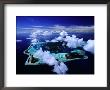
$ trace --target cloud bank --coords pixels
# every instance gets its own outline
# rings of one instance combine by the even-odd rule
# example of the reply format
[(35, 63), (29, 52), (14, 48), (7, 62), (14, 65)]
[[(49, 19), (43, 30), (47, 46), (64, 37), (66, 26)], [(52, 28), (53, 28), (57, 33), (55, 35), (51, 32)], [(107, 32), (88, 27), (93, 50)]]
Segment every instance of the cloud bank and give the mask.
[[(66, 31), (63, 31), (59, 33), (59, 36), (49, 41), (50, 40), (46, 40), (46, 42), (59, 42), (59, 41), (63, 42), (61, 41), (66, 42), (66, 46), (70, 48), (84, 47), (82, 48), (86, 51), (90, 51), (88, 52), (94, 53), (94, 40), (89, 40), (86, 42), (82, 39), (84, 38), (77, 38), (76, 35), (72, 34), (74, 35), (71, 36), (70, 37)], [(31, 33), (30, 37), (31, 39), (31, 44), (36, 44), (39, 40), (37, 38), (37, 34), (38, 36), (41, 31), (38, 31), (36, 32)], [(49, 33), (45, 31), (45, 34), (51, 34)]]
[(34, 26), (30, 27), (26, 28), (28, 27), (21, 28), (17, 27), (16, 30), (17, 28), (17, 34), (22, 33), (31, 33), (33, 30), (33, 32), (37, 32), (37, 34), (44, 35), (48, 35), (48, 33), (52, 34), (55, 33), (59, 33), (63, 31), (70, 32), (94, 32), (94, 26), (93, 25), (91, 26), (80, 26), (76, 25), (66, 26), (58, 25), (55, 25), (51, 26)]

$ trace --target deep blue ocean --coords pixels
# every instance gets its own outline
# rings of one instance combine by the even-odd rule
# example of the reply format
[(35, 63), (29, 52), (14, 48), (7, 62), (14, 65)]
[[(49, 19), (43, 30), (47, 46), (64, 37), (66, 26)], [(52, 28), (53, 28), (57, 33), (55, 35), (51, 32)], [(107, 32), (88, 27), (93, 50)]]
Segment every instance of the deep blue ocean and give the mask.
[[(25, 39), (28, 38), (29, 38), (29, 34), (27, 33), (28, 34), (24, 33), (26, 34), (17, 34), (16, 36), (16, 40), (21, 40), (20, 42), (16, 42), (16, 74), (57, 74), (52, 71), (53, 67), (45, 64), (43, 65), (39, 65), (33, 66), (31, 65), (27, 66), (29, 65), (25, 66), (24, 64), (27, 59), (28, 55), (26, 55), (22, 52), (27, 49), (30, 44), (30, 39)], [(67, 74), (94, 74), (94, 54), (96, 53), (92, 54), (91, 53), (86, 51), (86, 55), (88, 56), (88, 59), (84, 60), (78, 60), (66, 62), (64, 63), (67, 65), (68, 69)], [(90, 39), (94, 40), (94, 33), (68, 33), (70, 36), (74, 34), (75, 35), (77, 36), (75, 37), (82, 38), (83, 38), (85, 42), (86, 41)], [(40, 36), (40, 35), (36, 38), (40, 40), (38, 41), (42, 41), (41, 42), (46, 40), (50, 40), (55, 39), (53, 38), (60, 36), (57, 34), (53, 34), (55, 35), (47, 36)]]

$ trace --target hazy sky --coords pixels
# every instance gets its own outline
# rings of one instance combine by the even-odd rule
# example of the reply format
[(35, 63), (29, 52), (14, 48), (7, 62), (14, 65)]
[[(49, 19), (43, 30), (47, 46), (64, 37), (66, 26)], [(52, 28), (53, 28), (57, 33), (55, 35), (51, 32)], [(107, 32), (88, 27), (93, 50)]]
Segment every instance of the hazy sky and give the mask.
[(34, 29), (35, 31), (35, 29), (38, 30), (46, 30), (44, 31), (48, 30), (50, 31), (58, 29), (63, 29), (67, 31), (80, 31), (84, 32), (84, 30), (88, 32), (89, 31), (93, 30), (94, 22), (94, 16), (16, 16), (16, 24), (17, 32), (28, 32)]

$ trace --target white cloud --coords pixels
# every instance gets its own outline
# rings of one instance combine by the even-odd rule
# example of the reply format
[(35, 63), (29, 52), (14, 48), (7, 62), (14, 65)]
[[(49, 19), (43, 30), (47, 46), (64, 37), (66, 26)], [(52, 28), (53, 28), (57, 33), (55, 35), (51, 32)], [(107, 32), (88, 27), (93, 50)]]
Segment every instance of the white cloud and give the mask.
[(36, 39), (32, 39), (31, 42), (31, 44), (35, 44), (39, 41)]
[(22, 40), (16, 40), (16, 42), (22, 42)]
[[(55, 25), (53, 26), (37, 26), (27, 27), (21, 28), (17, 27), (17, 34), (22, 33), (20, 34), (25, 33), (29, 33), (33, 31), (34, 32), (38, 32), (39, 36), (40, 35), (43, 35), (41, 34), (45, 35), (49, 35), (47, 32), (47, 31), (52, 34), (53, 33), (59, 33), (63, 31), (70, 32), (94, 32), (94, 26), (79, 26), (77, 25), (69, 26)], [(41, 31), (39, 32), (37, 31)]]
[(70, 26), (66, 28), (66, 31), (75, 32), (93, 32), (94, 30), (94, 26), (82, 26), (72, 25), (74, 26)]
[(83, 47), (85, 51), (87, 51), (93, 53), (94, 53), (94, 40), (88, 40), (86, 45)]
[(65, 29), (65, 26), (59, 25), (53, 25), (55, 26), (51, 26), (48, 28), (55, 29), (61, 30)]
[(54, 56), (51, 55), (49, 51), (44, 51), (42, 58), (44, 63), (48, 64), (49, 65), (54, 65), (58, 62), (57, 61)]
[(68, 35), (67, 32), (63, 31), (61, 33), (60, 31), (60, 36), (63, 37)]
[(63, 41), (67, 42), (66, 46), (70, 47), (68, 48), (73, 48), (82, 47), (85, 43), (83, 40), (83, 38), (80, 39), (75, 36), (76, 35), (68, 36), (68, 33), (65, 31), (60, 32), (60, 35), (56, 38), (51, 40), (51, 42), (54, 42)]
[(30, 38), (25, 38), (28, 39), (32, 39)]
[(38, 37), (36, 36), (39, 35), (43, 32), (40, 30), (34, 30), (33, 32), (32, 30), (30, 37), (34, 38)]
[(51, 42), (49, 40), (45, 40), (47, 42)]
[(35, 52), (37, 53), (34, 53), (33, 57), (36, 58), (38, 58), (42, 60), (43, 52), (42, 48), (40, 48), (40, 49)]
[(83, 41), (83, 38), (80, 39), (78, 38), (74, 35), (71, 36), (73, 37), (69, 36), (65, 36), (67, 37), (63, 40), (66, 42), (67, 42), (67, 46), (70, 48), (74, 48), (81, 47), (86, 43)]
[(62, 38), (64, 37), (60, 36), (55, 39), (58, 41), (62, 41), (64, 39)]
[(64, 39), (64, 38), (60, 36), (56, 38), (51, 40), (51, 42), (56, 42), (65, 40)]
[(60, 35), (60, 36), (56, 38), (51, 40), (51, 42), (53, 42), (64, 41), (64, 37), (68, 35), (68, 33), (64, 31), (63, 31), (59, 33)]
[(49, 51), (43, 51), (41, 47), (39, 50), (38, 49), (36, 53), (34, 53), (33, 57), (35, 58), (39, 58), (42, 62), (51, 66), (56, 64), (57, 62), (58, 61), (54, 58), (55, 57), (51, 55)]
[(66, 65), (62, 62), (57, 61), (53, 55), (48, 51), (43, 51), (41, 47), (40, 49), (35, 52), (37, 53), (34, 53), (33, 57), (35, 58), (39, 58), (42, 62), (43, 63), (50, 65), (48, 66), (53, 66), (54, 70), (53, 68), (53, 72), (56, 72), (58, 74), (65, 74), (68, 69)]
[(39, 40), (38, 41), (37, 36), (43, 31), (37, 30), (36, 31), (32, 31), (31, 34), (30, 34), (28, 39), (31, 39), (31, 44), (36, 44)]
[(65, 74), (68, 70), (67, 66), (62, 62), (61, 61), (58, 65), (58, 63), (54, 65), (53, 73), (54, 72), (56, 72), (58, 74)]
[(52, 34), (52, 32), (50, 31), (44, 31), (44, 33), (43, 31), (41, 35), (47, 36)]
[(83, 40), (83, 38), (79, 39), (78, 40), (78, 46), (82, 47), (85, 43)]
[(78, 38), (75, 37), (77, 36), (72, 35), (72, 37), (68, 36), (66, 36), (65, 41), (67, 42), (67, 46), (70, 48), (77, 48), (78, 44)]
[(55, 30), (54, 31), (58, 33), (59, 33), (64, 30), (64, 31), (69, 32), (93, 32), (94, 30), (94, 26), (93, 25), (89, 26), (78, 26), (80, 25), (67, 26), (55, 25), (48, 28)]
[(59, 42), (55, 39), (52, 39), (51, 42)]

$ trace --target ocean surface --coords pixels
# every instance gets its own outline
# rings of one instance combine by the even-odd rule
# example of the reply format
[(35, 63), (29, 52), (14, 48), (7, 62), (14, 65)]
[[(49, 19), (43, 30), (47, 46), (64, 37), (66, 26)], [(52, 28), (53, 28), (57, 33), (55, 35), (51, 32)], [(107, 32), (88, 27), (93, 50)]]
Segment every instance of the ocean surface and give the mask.
[[(29, 65), (24, 65), (26, 60), (27, 60), (28, 56), (29, 55), (24, 54), (23, 51), (27, 49), (30, 44), (29, 34), (24, 33), (26, 34), (17, 34), (16, 36), (16, 40), (18, 40), (18, 42), (16, 42), (16, 74), (57, 74), (52, 71), (53, 69), (53, 67), (45, 64), (39, 65), (33, 65), (35, 66)], [(65, 62), (66, 66), (67, 64), (68, 70), (66, 74), (94, 74), (94, 55), (95, 53), (93, 54), (89, 52), (85, 51), (87, 52), (85, 52), (88, 57), (88, 59), (82, 60), (80, 59), (78, 60)], [(70, 36), (74, 34), (75, 35), (77, 36), (75, 37), (82, 38), (83, 38), (85, 42), (86, 41), (90, 39), (93, 40), (94, 40), (94, 33), (68, 33)], [(55, 39), (53, 38), (60, 36), (57, 34), (53, 34), (55, 35), (44, 36), (40, 36), (40, 35), (36, 38), (40, 40), (38, 41), (44, 42), (46, 40), (50, 40)]]

